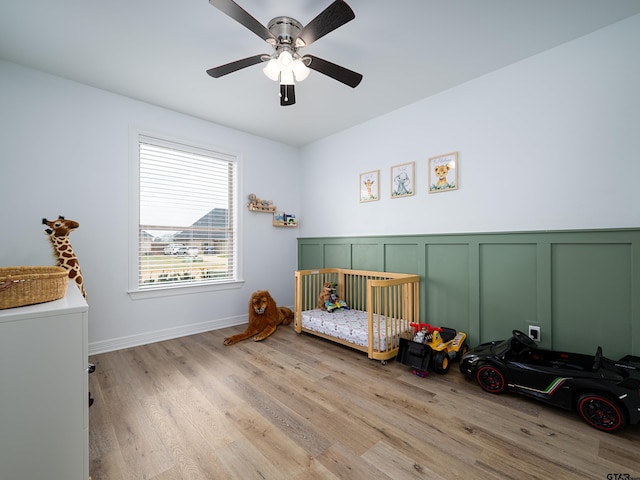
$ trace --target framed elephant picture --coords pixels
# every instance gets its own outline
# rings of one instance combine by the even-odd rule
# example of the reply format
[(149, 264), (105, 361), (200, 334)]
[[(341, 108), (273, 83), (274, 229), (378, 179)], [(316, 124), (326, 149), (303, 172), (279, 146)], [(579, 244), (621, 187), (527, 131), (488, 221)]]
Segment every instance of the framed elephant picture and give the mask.
[(400, 198), (414, 195), (415, 191), (414, 186), (414, 162), (402, 164), (391, 167), (391, 198)]

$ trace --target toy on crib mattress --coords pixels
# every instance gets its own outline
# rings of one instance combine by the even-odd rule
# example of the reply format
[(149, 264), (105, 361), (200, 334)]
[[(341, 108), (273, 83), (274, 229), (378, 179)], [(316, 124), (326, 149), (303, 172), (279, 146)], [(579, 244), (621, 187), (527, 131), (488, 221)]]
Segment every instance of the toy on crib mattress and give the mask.
[(318, 308), (331, 312), (340, 309), (349, 309), (349, 307), (345, 301), (339, 298), (336, 292), (337, 284), (333, 282), (325, 282), (318, 299)]

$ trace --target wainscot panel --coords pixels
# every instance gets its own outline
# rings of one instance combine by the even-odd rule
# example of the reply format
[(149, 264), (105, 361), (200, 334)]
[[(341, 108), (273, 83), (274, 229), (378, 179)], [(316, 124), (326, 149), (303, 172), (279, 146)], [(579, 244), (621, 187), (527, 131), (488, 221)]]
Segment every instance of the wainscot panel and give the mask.
[[(428, 244), (426, 248), (426, 276), (429, 280), (426, 290), (426, 297), (420, 300), (426, 304), (426, 317), (439, 325), (447, 326), (471, 334), (472, 330), (477, 328), (477, 322), (470, 322), (470, 296), (469, 244)], [(478, 332), (475, 331), (473, 336), (478, 339)]]
[(342, 244), (324, 244), (324, 257), (326, 260), (337, 268), (352, 268), (349, 266), (351, 263), (351, 258), (350, 254), (351, 250), (350, 245), (346, 243)]
[(379, 251), (379, 246), (375, 243), (370, 244), (352, 244), (352, 269), (371, 271), (377, 270)]
[(591, 353), (595, 353), (595, 345), (601, 345), (606, 356), (617, 359), (629, 352), (632, 347), (632, 245), (626, 244), (591, 243), (593, 244), (562, 244), (552, 246), (552, 268), (551, 285), (553, 302), (552, 308), (554, 348), (569, 350), (574, 343), (594, 346)]
[(541, 331), (540, 346), (593, 354), (598, 345), (602, 346), (605, 356), (615, 359), (627, 354), (640, 355), (640, 228), (626, 229), (484, 233), (434, 235), (298, 238), (298, 269), (309, 269), (334, 267), (420, 274), (421, 278), (421, 322), (452, 327), (467, 332), (471, 344), (506, 338), (514, 328), (527, 332), (529, 325), (539, 326)]
[(480, 280), (480, 334), (483, 339), (494, 339), (504, 337), (506, 332), (516, 329), (527, 332), (529, 324), (538, 325), (540, 317), (537, 312), (537, 301), (536, 244), (488, 244), (484, 243), (479, 246), (480, 262), (479, 268)]

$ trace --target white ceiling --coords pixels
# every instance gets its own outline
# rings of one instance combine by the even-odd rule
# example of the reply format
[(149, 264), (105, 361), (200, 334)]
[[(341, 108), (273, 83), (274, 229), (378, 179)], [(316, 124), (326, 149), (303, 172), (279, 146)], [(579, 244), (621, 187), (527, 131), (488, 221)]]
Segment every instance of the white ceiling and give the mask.
[[(576, 38), (640, 12), (640, 0), (347, 0), (357, 17), (301, 51), (362, 73), (363, 81), (355, 90), (315, 71), (296, 87), (297, 104), (285, 107), (279, 106), (278, 83), (268, 80), (258, 64), (214, 80), (205, 73), (208, 68), (273, 50), (265, 41), (203, 0), (0, 0), (0, 57), (72, 80), (288, 144), (302, 146)], [(291, 16), (305, 25), (330, 4), (333, 0), (235, 0), (265, 26), (275, 16)]]

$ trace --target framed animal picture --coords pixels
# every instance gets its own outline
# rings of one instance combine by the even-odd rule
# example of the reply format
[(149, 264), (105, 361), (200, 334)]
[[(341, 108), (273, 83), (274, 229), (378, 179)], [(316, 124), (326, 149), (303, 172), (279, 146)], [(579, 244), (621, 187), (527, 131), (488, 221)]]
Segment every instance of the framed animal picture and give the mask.
[(453, 152), (438, 156), (429, 158), (428, 162), (429, 170), (429, 193), (435, 193), (456, 190), (458, 189), (458, 157), (457, 152)]
[(391, 198), (399, 198), (414, 195), (415, 190), (414, 187), (414, 162), (402, 164), (391, 167)]
[(359, 189), (360, 193), (360, 202), (365, 202), (376, 201), (380, 199), (379, 192), (379, 170), (371, 171), (360, 174), (360, 185)]

